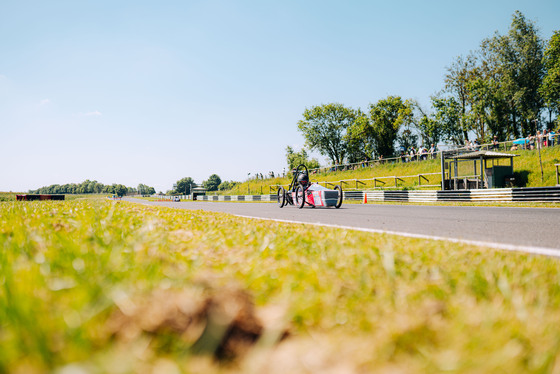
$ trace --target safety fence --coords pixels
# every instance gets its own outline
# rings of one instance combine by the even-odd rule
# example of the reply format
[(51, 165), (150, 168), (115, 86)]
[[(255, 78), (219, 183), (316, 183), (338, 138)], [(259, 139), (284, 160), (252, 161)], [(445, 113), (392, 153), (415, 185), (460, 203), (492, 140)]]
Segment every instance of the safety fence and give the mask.
[[(412, 183), (418, 183), (413, 187), (418, 188), (426, 188), (441, 187), (441, 173), (437, 172), (433, 173), (425, 173), (403, 176), (384, 176), (360, 179), (348, 179), (333, 181), (311, 181), (328, 188), (332, 188), (336, 185), (341, 185), (343, 190), (365, 190), (373, 188), (374, 189), (396, 189), (403, 188), (402, 183), (408, 181)], [(274, 194), (281, 187), (287, 188), (289, 185), (268, 185), (269, 193)]]

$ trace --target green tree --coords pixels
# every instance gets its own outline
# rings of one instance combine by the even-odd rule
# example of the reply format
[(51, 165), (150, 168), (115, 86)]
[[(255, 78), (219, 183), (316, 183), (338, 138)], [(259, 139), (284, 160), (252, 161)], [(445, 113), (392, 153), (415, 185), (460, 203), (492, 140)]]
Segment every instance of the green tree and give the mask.
[(347, 152), (346, 131), (352, 125), (356, 118), (356, 111), (337, 103), (330, 103), (317, 106), (305, 110), (303, 114), (303, 119), (298, 122), (298, 128), (305, 138), (306, 144), (309, 149), (318, 151), (322, 155), (328, 157), (332, 163), (343, 163)]
[(456, 119), (459, 122), (455, 125), (455, 129), (459, 129), (462, 134), (462, 139), (468, 139), (468, 133), (473, 127), (470, 112), (472, 101), (470, 86), (470, 82), (477, 77), (476, 64), (476, 56), (472, 53), (465, 57), (460, 56), (453, 62), (451, 66), (447, 68), (447, 73), (445, 77), (445, 91), (451, 95), (455, 103), (459, 104), (460, 114)]
[(155, 190), (154, 188), (141, 183), (141, 184), (138, 185), (137, 190), (138, 194), (143, 195), (150, 195), (155, 194)]
[(183, 194), (187, 195), (191, 194), (191, 185), (195, 184), (193, 179), (190, 177), (186, 177), (181, 179), (176, 182), (175, 191), (174, 189), (173, 193), (178, 194)]
[(414, 120), (414, 125), (422, 139), (422, 143), (427, 147), (432, 144), (438, 144), (442, 136), (442, 128), (440, 127), (433, 114), (429, 114), (421, 108), (419, 104), (415, 102), (414, 104), (415, 110)]
[(374, 156), (375, 150), (373, 140), (371, 136), (371, 132), (369, 131), (369, 119), (359, 108), (356, 112), (356, 118), (353, 124), (347, 129), (347, 133), (345, 139), (347, 146), (347, 158), (350, 163), (360, 162), (364, 160), (371, 160)]
[(412, 120), (412, 106), (410, 102), (405, 102), (398, 96), (390, 96), (385, 99), (383, 99), (374, 104), (369, 105), (369, 111), (370, 117), (368, 122), (368, 126), (365, 132), (366, 136), (372, 140), (377, 154), (385, 157), (392, 156), (395, 152), (394, 148), (398, 133), (402, 124), (408, 125)]
[(207, 179), (209, 180), (204, 181), (203, 184), (204, 188), (208, 191), (214, 191), (218, 190), (218, 186), (222, 183), (221, 179), (217, 174), (213, 174)]
[(543, 97), (549, 112), (549, 119), (550, 127), (552, 127), (552, 114), (555, 113), (558, 121), (560, 113), (560, 31), (555, 31), (548, 44), (544, 52), (544, 64), (546, 75), (544, 76), (540, 91)]
[(483, 43), (496, 62), (496, 73), (499, 77), (500, 87), (503, 91), (503, 96), (507, 98), (508, 102), (510, 122), (508, 132), (511, 136), (516, 137), (520, 135), (526, 136), (534, 131), (533, 122), (538, 119), (543, 107), (543, 100), (539, 89), (542, 84), (544, 73), (543, 57), (544, 42), (540, 37), (537, 27), (520, 12), (516, 11), (513, 16), (511, 25), (507, 35), (502, 36), (498, 34)]
[(309, 169), (313, 169), (321, 167), (320, 166), (319, 162), (316, 158), (310, 159), (307, 152), (304, 147), (298, 152), (294, 151), (292, 147), (288, 146), (286, 148), (286, 157), (288, 169), (291, 170), (302, 164), (306, 165)]
[(113, 187), (114, 192), (117, 196), (121, 197), (126, 195), (128, 191), (127, 187), (121, 184), (116, 184), (118, 185), (113, 184), (114, 189)]
[(401, 149), (407, 150), (411, 148), (410, 147), (414, 146), (416, 148), (418, 144), (418, 135), (413, 132), (410, 128), (406, 128), (406, 129), (402, 131), (397, 135), (396, 140), (399, 145), (400, 145)]
[(449, 141), (456, 145), (460, 145), (463, 144), (464, 134), (461, 124), (462, 112), (462, 108), (461, 106), (454, 97), (450, 97), (432, 96), (431, 99), (432, 106), (434, 111), (433, 118), (436, 123), (436, 125), (440, 130), (442, 139)]
[(236, 185), (240, 184), (240, 182), (234, 181), (224, 181), (218, 186), (218, 190), (223, 191), (227, 191), (233, 189)]

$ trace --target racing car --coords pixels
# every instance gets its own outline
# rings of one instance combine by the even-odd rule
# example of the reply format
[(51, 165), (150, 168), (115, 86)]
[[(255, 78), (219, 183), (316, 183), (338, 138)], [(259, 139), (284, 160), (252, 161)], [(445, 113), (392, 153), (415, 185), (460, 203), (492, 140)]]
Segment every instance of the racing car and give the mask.
[(304, 164), (298, 166), (294, 173), (293, 178), (287, 190), (282, 187), (278, 188), (277, 195), (278, 205), (281, 208), (287, 205), (295, 205), (301, 209), (306, 205), (313, 208), (318, 207), (334, 207), (338, 209), (342, 205), (343, 197), (342, 187), (338, 184), (333, 189), (329, 189), (318, 184), (319, 183), (310, 184), (308, 169)]

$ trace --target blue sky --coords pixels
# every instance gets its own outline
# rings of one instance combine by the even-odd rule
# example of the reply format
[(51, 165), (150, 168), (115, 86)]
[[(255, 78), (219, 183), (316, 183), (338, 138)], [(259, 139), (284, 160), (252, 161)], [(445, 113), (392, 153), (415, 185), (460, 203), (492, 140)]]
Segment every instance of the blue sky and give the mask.
[(0, 156), (2, 160), (0, 191), (25, 191), (47, 185), (96, 180), (104, 184), (121, 183), (132, 187), (143, 183), (165, 192), (179, 179), (189, 175), (199, 183), (215, 172), (224, 180), (246, 180), (248, 173), (281, 172), (285, 165), (285, 146), (301, 147), (305, 143), (296, 126), (305, 108), (331, 102), (362, 109), (391, 94), (428, 104), (430, 96), (441, 89), (446, 67), (458, 56), (478, 48), (480, 41), (496, 32), (507, 33), (514, 10), (520, 10), (540, 28), (541, 36), (548, 39), (554, 30), (560, 29), (560, 1), (304, 1), (52, 1), (3, 1), (0, 5)]

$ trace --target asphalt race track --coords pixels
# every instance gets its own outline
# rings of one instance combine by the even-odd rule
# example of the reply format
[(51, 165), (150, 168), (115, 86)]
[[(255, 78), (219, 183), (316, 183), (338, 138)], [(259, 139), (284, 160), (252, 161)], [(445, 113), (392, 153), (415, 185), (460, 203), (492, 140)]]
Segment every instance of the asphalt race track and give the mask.
[(328, 208), (307, 208), (299, 209), (293, 206), (288, 206), (281, 209), (274, 203), (197, 202), (152, 202), (136, 199), (124, 199), (149, 205), (229, 213), (239, 216), (342, 227), (375, 232), (386, 232), (400, 235), (466, 242), (509, 250), (514, 250), (560, 256), (560, 209), (554, 208), (477, 207), (413, 205), (363, 204), (343, 204), (340, 209)]

